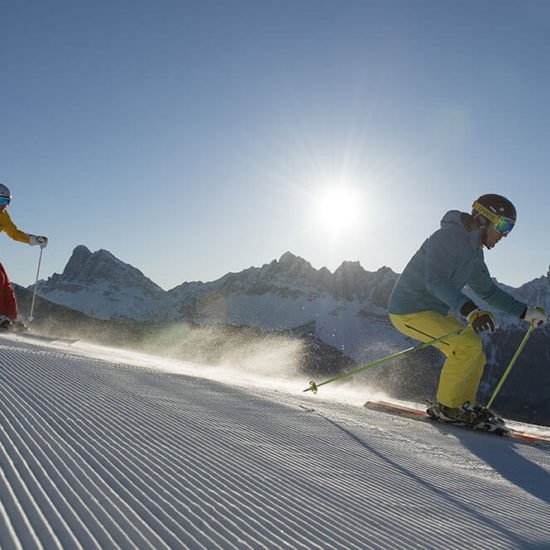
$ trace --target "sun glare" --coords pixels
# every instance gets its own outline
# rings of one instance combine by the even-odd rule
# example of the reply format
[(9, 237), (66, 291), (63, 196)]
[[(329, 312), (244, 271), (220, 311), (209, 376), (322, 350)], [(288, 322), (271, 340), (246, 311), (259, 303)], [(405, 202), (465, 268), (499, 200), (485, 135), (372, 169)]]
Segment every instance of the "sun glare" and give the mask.
[(314, 211), (316, 222), (333, 235), (337, 236), (351, 229), (358, 222), (360, 213), (361, 205), (360, 195), (358, 191), (352, 188), (346, 187), (336, 187), (324, 189), (315, 199)]

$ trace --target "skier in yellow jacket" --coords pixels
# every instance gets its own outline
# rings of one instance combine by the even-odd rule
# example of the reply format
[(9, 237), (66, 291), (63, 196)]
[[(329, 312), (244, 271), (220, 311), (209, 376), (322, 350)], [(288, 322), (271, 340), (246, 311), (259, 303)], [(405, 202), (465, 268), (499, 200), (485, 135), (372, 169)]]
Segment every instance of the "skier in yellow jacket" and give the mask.
[[(14, 240), (31, 245), (37, 245), (43, 248), (47, 246), (48, 240), (46, 237), (29, 234), (18, 229), (7, 212), (7, 207), (10, 203), (12, 197), (9, 189), (4, 185), (0, 183), (0, 232), (5, 232), (8, 236)], [(0, 262), (0, 328), (5, 330), (11, 328), (18, 315), (18, 310), (15, 295), (12, 287), (3, 265)]]

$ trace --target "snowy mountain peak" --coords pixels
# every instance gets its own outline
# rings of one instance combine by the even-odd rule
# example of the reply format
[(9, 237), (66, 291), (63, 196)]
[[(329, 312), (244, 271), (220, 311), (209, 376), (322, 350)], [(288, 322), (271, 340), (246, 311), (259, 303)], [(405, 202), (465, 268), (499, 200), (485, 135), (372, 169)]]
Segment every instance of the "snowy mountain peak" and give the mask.
[(315, 280), (318, 272), (311, 264), (304, 259), (289, 252), (282, 255), (279, 261), (270, 265), (274, 274), (283, 275), (300, 283), (309, 283)]
[(54, 274), (48, 280), (40, 282), (37, 291), (39, 295), (49, 300), (99, 318), (107, 319), (115, 317), (124, 317), (140, 320), (163, 318), (166, 314), (166, 300), (165, 291), (148, 278), (138, 269), (116, 258), (112, 253), (102, 249), (92, 253), (85, 245), (79, 245), (74, 250), (62, 274)]
[(287, 251), (281, 256), (279, 260), (279, 264), (289, 264), (293, 263), (298, 259), (303, 260), (289, 251)]
[(143, 285), (154, 287), (160, 289), (157, 285), (145, 277), (142, 272), (134, 267), (119, 260), (112, 254), (106, 250), (101, 249), (93, 253), (85, 246), (79, 245), (74, 250), (61, 276), (64, 280), (68, 281), (84, 283), (103, 281), (101, 280), (123, 284), (124, 286)]
[(365, 272), (359, 261), (345, 261), (335, 270), (334, 275), (335, 279), (347, 278), (356, 279), (364, 276)]
[(64, 270), (62, 275), (68, 279), (77, 278), (81, 271), (81, 266), (85, 264), (93, 253), (84, 245), (78, 245), (74, 250)]

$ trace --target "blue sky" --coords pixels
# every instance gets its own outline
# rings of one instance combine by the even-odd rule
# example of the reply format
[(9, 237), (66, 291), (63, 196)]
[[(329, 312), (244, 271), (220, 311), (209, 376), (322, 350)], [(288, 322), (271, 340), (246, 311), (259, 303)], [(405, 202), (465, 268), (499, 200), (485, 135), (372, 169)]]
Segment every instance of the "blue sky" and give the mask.
[[(545, 1), (293, 0), (196, 0), (0, 1), (0, 180), (12, 189), (11, 215), (21, 229), (51, 238), (44, 256), (42, 277), (62, 270), (74, 247), (81, 243), (93, 250), (105, 248), (167, 289), (189, 280), (213, 280), (229, 272), (268, 262), (289, 250), (319, 267), (334, 269), (344, 260), (358, 260), (369, 271), (387, 265), (399, 272), (448, 209), (468, 210), (476, 197), (492, 191), (506, 195), (516, 204), (520, 219), (513, 233), (485, 256), (493, 276), (514, 287), (547, 273), (550, 262), (548, 225), (550, 142), (550, 3)], [(15, 283), (34, 283), (38, 251), (2, 236), (0, 258)], [(323, 208), (318, 204), (328, 192), (333, 193)], [(335, 209), (339, 192), (344, 204)]]

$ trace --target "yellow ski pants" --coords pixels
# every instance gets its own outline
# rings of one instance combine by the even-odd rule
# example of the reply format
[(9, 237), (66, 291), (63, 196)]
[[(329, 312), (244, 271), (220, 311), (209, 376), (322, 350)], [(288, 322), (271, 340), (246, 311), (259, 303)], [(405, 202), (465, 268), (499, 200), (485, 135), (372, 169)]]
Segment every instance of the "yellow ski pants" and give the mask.
[[(438, 402), (448, 407), (460, 407), (465, 401), (475, 402), (478, 389), (486, 360), (483, 350), (481, 337), (469, 330), (433, 345), (445, 354), (446, 360), (442, 369), (436, 398)], [(399, 331), (412, 338), (425, 342), (432, 340), (450, 333), (464, 327), (456, 318), (451, 315), (446, 316), (434, 311), (421, 311), (415, 313), (402, 315), (390, 314), (390, 320)]]

